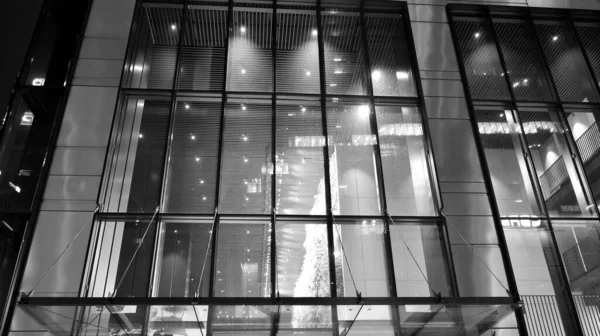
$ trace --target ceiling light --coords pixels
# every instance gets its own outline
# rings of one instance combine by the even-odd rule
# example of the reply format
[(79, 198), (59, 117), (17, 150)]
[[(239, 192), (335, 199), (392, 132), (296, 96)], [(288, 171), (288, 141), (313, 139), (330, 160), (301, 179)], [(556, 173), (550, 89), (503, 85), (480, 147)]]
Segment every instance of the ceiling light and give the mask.
[(310, 70), (309, 72), (308, 70), (306, 73), (306, 76), (310, 76), (311, 74)]
[(200, 184), (204, 184), (204, 180), (201, 179), (200, 182)]
[(405, 71), (397, 71), (396, 74), (397, 79), (400, 80), (405, 80), (409, 78), (409, 73)]
[(176, 30), (177, 26), (174, 24), (172, 24), (171, 27), (172, 30)]
[(552, 37), (552, 41), (557, 41), (558, 40), (558, 36), (556, 35)]
[(21, 119), (20, 125), (27, 126), (28, 126), (32, 125), (34, 118), (34, 116), (32, 112), (30, 111), (25, 111)]
[(521, 203), (524, 201), (519, 199), (514, 201), (516, 203)]
[(513, 87), (518, 87), (520, 84), (517, 82), (513, 84)]
[(339, 62), (343, 60), (340, 58), (334, 58), (333, 61), (335, 62)]
[(21, 192), (21, 188), (13, 183), (11, 182), (9, 182), (9, 186), (14, 189), (17, 193), (20, 193)]
[(304, 107), (302, 107), (301, 111), (304, 112), (306, 112), (306, 108)]
[(338, 85), (335, 83), (331, 83), (330, 85), (331, 87), (335, 87)]
[(361, 105), (360, 107), (359, 105), (358, 111), (361, 116), (367, 119), (370, 114), (370, 110), (368, 105)]
[(336, 128), (342, 128), (342, 126), (340, 125), (336, 125)]
[(247, 164), (248, 160), (244, 155), (243, 159), (245, 163), (246, 162)]
[(241, 72), (242, 74), (246, 74), (246, 70), (245, 69), (241, 69)]
[(524, 79), (523, 82), (524, 83), (528, 83), (528, 79)]
[(138, 136), (139, 138), (143, 138), (143, 134), (141, 132)]
[(45, 79), (43, 78), (34, 78), (32, 81), (32, 85), (35, 86), (43, 86), (45, 82)]
[(244, 105), (242, 105), (242, 110), (246, 110), (246, 106)]
[(479, 38), (481, 35), (481, 33), (479, 32), (477, 32), (474, 34), (475, 38)]
[(245, 26), (241, 26), (240, 28), (240, 32), (243, 33), (247, 32), (246, 31), (246, 27)]
[(375, 70), (372, 72), (372, 76), (373, 80), (379, 80), (381, 77), (381, 71), (377, 70)]
[(185, 104), (185, 109), (189, 109), (190, 107), (190, 105), (189, 104)]
[(335, 70), (335, 72), (333, 73), (338, 74), (343, 74), (343, 71), (341, 70)]
[(312, 36), (317, 36), (318, 32), (317, 29), (313, 29), (312, 32)]
[(198, 162), (200, 161), (200, 157), (195, 157), (195, 161)]
[(196, 139), (195, 135), (192, 135), (190, 136), (191, 140), (195, 140)]
[(502, 112), (499, 116), (502, 118), (503, 116), (504, 118), (504, 114)]
[(206, 197), (204, 196), (201, 198), (204, 200), (206, 200)]

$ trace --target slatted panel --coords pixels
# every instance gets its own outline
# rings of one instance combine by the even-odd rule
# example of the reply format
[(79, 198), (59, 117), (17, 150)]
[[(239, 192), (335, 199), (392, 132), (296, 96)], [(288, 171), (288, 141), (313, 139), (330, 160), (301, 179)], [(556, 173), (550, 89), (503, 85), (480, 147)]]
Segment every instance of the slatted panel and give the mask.
[(362, 95), (366, 95), (366, 80), (365, 75), (366, 70), (364, 62), (364, 50), (362, 46), (360, 31), (358, 13), (349, 12), (349, 13), (326, 9), (322, 12), (323, 18), (322, 23), (324, 50), (324, 58), (326, 77), (326, 93), (331, 94)]
[(302, 93), (309, 93), (316, 94), (320, 93), (319, 67), (316, 16), (314, 11), (282, 11), (277, 12), (277, 20), (278, 24), (277, 35), (276, 67), (277, 71), (277, 92)]
[(146, 61), (135, 65), (143, 68), (142, 82), (141, 87), (152, 89), (172, 89), (175, 71), (177, 56), (177, 46), (179, 39), (181, 28), (181, 23), (182, 7), (160, 7), (149, 5), (145, 7), (146, 19), (149, 26), (149, 33), (148, 45), (145, 50), (139, 50), (146, 53)]
[(235, 8), (233, 15), (233, 25), (229, 49), (227, 88), (230, 91), (273, 92), (272, 67), (272, 33), (272, 11), (269, 9)]
[(557, 302), (555, 296), (547, 295), (522, 295), (521, 298), (523, 299), (525, 311), (525, 319), (528, 332), (530, 336), (566, 336), (562, 322)]
[(215, 91), (223, 89), (224, 73), (226, 60), (227, 26), (227, 7), (215, 7), (217, 8), (195, 9), (189, 9), (182, 50), (179, 88), (186, 90), (204, 90)]
[(178, 101), (174, 122), (171, 146), (166, 197), (166, 211), (174, 213), (201, 213), (212, 214), (214, 211), (217, 175), (221, 105), (221, 101), (216, 99), (212, 101)]
[(577, 310), (578, 315), (584, 331), (585, 336), (593, 336), (600, 335), (600, 296), (596, 295), (575, 295), (573, 296)]
[(410, 69), (410, 63), (407, 45), (404, 32), (403, 23), (403, 19), (401, 15), (390, 16), (372, 15), (368, 15), (365, 19), (368, 44), (371, 68), (371, 75), (374, 95), (379, 96), (416, 96), (416, 90), (414, 82), (414, 78)]
[(388, 207), (392, 215), (407, 216), (414, 216), (435, 215), (431, 195), (426, 160), (421, 117), (417, 108), (397, 106), (376, 106), (383, 174), (385, 185), (385, 191)]
[(527, 25), (524, 21), (517, 19), (494, 19), (494, 28), (498, 37), (498, 41), (503, 53), (512, 84), (512, 89), (517, 100), (536, 101), (549, 101), (553, 100), (552, 89), (548, 80), (542, 69), (541, 59), (539, 53), (533, 44), (534, 40), (526, 38)]
[(234, 100), (228, 102), (225, 114), (224, 147), (222, 155), (222, 164), (220, 192), (220, 211), (225, 213), (252, 214), (271, 214), (271, 186), (272, 158), (271, 131), (272, 109), (268, 101)]
[(148, 50), (147, 54), (150, 59), (150, 65), (147, 77), (146, 87), (149, 89), (172, 89), (173, 85), (177, 55), (177, 46), (154, 46)]
[(587, 67), (581, 54), (575, 47), (572, 41), (565, 23), (559, 22), (547, 22), (542, 21), (536, 22), (535, 27), (539, 37), (540, 42), (558, 90), (561, 101), (576, 102), (585, 102), (598, 101), (597, 92), (593, 89)]
[(149, 22), (152, 36), (152, 41), (154, 45), (168, 45), (173, 46), (178, 45), (181, 28), (181, 18), (183, 10), (183, 6), (179, 8), (167, 7), (146, 6), (145, 8), (148, 22)]
[(455, 20), (456, 38), (460, 48), (471, 95), (475, 99), (503, 99), (505, 100), (510, 98), (497, 50), (493, 43), (492, 35), (483, 29), (483, 19), (475, 18), (458, 18)]
[(589, 61), (596, 76), (596, 79), (600, 81), (600, 41), (597, 36), (600, 36), (600, 25), (596, 23), (576, 23), (576, 30), (583, 45)]
[[(276, 131), (277, 165), (277, 185), (276, 196), (278, 213), (287, 214), (326, 215), (325, 207), (314, 206), (317, 204), (324, 205), (323, 195), (319, 194), (319, 186), (323, 181), (324, 172), (323, 151), (325, 140), (323, 134), (320, 105), (318, 101), (306, 102), (279, 101), (277, 107)], [(321, 201), (315, 201), (315, 197), (321, 197)]]

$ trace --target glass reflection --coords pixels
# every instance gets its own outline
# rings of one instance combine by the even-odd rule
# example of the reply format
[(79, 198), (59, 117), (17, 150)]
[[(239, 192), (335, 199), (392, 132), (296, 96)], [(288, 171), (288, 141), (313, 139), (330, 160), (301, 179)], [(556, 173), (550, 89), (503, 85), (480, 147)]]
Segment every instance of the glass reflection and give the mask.
[(567, 110), (567, 119), (585, 171), (592, 192), (596, 200), (600, 198), (600, 176), (597, 172), (598, 162), (600, 151), (600, 130), (598, 126), (598, 120), (600, 120), (600, 114), (598, 110), (585, 108), (573, 108)]

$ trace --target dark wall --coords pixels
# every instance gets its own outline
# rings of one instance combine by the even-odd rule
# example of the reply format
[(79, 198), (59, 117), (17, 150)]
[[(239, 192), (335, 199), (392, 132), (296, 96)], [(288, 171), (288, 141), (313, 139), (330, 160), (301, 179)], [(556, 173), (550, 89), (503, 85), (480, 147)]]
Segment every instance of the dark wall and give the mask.
[(0, 2), (0, 46), (3, 51), (0, 55), (0, 115), (2, 115), (8, 102), (11, 90), (14, 84), (14, 80), (21, 68), (35, 27), (36, 22), (42, 6), (43, 0), (4, 0)]

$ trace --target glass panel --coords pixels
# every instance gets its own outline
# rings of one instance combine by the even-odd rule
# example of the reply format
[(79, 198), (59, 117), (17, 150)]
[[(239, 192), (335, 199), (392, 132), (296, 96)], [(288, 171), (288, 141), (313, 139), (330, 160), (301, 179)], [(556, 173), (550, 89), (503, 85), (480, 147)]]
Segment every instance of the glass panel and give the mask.
[(433, 296), (432, 290), (445, 296), (450, 296), (449, 283), (447, 279), (447, 264), (442, 247), (442, 239), (439, 235), (438, 225), (391, 224), (390, 226), (390, 237), (391, 241), (397, 292), (398, 297), (424, 297)]
[[(62, 48), (56, 48), (60, 41), (58, 36), (59, 24), (54, 15), (47, 13), (41, 20), (38, 28), (40, 31), (38, 38), (31, 47), (31, 58), (25, 64), (24, 70), (21, 79), (23, 85), (42, 86), (63, 86), (66, 78), (47, 78), (47, 76), (52, 74), (61, 73), (61, 69), (57, 69), (55, 54), (60, 51), (65, 52)], [(53, 60), (51, 72), (48, 72), (50, 65)]]
[(531, 180), (532, 174), (519, 139), (519, 128), (510, 109), (499, 107), (487, 106), (476, 108), (475, 115), (478, 125), (480, 139), (484, 148), (486, 158), (489, 168), (496, 198), (501, 215), (541, 215), (538, 200)]
[(470, 93), (473, 99), (501, 99), (508, 100), (510, 98), (499, 56), (491, 32), (484, 28), (484, 20), (481, 18), (461, 18), (454, 18), (455, 25), (456, 39), (462, 55), (462, 61), (464, 65), (469, 87)]
[(220, 222), (218, 231), (216, 251), (214, 297), (271, 297), (271, 256), (270, 252), (271, 238), (271, 225), (269, 220), (254, 220), (250, 219), (240, 220), (227, 219)]
[(115, 151), (112, 158), (108, 157), (111, 164), (109, 173), (107, 195), (108, 211), (119, 212), (146, 212), (153, 213), (159, 202), (165, 157), (164, 151), (166, 147), (169, 125), (169, 115), (172, 103), (168, 100), (156, 100), (131, 98), (125, 100), (122, 105), (122, 110), (116, 125)]
[(182, 14), (182, 7), (172, 6), (167, 8), (157, 4), (145, 4), (141, 21), (137, 29), (137, 36), (133, 37), (131, 44), (132, 53), (129, 57), (129, 68), (124, 77), (123, 86), (133, 88), (162, 89), (172, 89), (177, 59), (177, 47), (181, 29), (180, 18)]
[(272, 67), (272, 10), (264, 8), (234, 8), (233, 17), (233, 27), (230, 34), (227, 81), (227, 91), (273, 92)]
[(109, 297), (113, 295), (120, 297), (147, 297), (150, 283), (150, 274), (152, 266), (152, 260), (156, 230), (156, 221), (151, 222), (151, 218), (145, 217), (138, 219), (133, 218), (120, 220), (110, 220), (97, 222), (98, 238), (96, 243), (94, 260), (89, 278), (90, 282), (88, 297)]
[(391, 215), (417, 216), (436, 215), (433, 202), (433, 197), (429, 178), (422, 122), (418, 108), (392, 105), (377, 105), (375, 108), (377, 116), (382, 165), (386, 192), (387, 206)]
[(547, 74), (544, 69), (543, 60), (537, 47), (534, 34), (528, 27), (525, 21), (520, 19), (504, 19), (494, 18), (494, 28), (496, 32), (499, 44), (502, 51), (512, 85), (513, 94), (517, 100), (542, 101), (548, 101), (555, 100), (552, 87)]
[[(600, 80), (600, 42), (596, 36), (600, 36), (600, 23), (590, 23), (579, 22), (575, 23), (576, 29), (584, 49), (591, 64), (592, 68), (597, 80)], [(597, 84), (600, 85), (600, 82)]]
[(394, 15), (382, 14), (369, 14), (365, 16), (365, 22), (369, 52), (369, 57), (371, 68), (371, 75), (373, 87), (373, 92), (375, 96), (415, 96), (417, 95), (413, 77), (403, 23), (403, 17), (399, 14)]
[(360, 22), (358, 14), (347, 10), (329, 9), (322, 10), (322, 24), (324, 51), (324, 61), (326, 77), (326, 93), (331, 94), (360, 95), (367, 95), (366, 85), (367, 83), (366, 73), (368, 70), (364, 61), (365, 55), (360, 30)]
[(244, 213), (271, 214), (271, 177), (273, 173), (272, 143), (271, 134), (272, 109), (270, 100), (230, 99), (226, 106), (225, 115), (224, 146), (222, 154), (222, 165), (220, 191), (220, 211), (227, 213)]
[(214, 213), (218, 160), (220, 123), (221, 113), (221, 98), (207, 99), (182, 99), (177, 102), (171, 139), (170, 151), (165, 198), (165, 211), (175, 213)]
[(524, 133), (530, 149), (531, 156), (535, 166), (546, 205), (550, 216), (588, 216), (592, 215), (589, 198), (584, 191), (580, 182), (578, 172), (566, 142), (564, 130), (555, 110), (543, 108), (524, 108), (519, 108), (519, 116), (524, 128)]
[(541, 44), (553, 77), (558, 90), (561, 101), (578, 102), (595, 102), (599, 101), (597, 92), (584, 59), (565, 22), (540, 21), (536, 21), (535, 26)]
[(208, 291), (211, 263), (209, 244), (213, 223), (213, 219), (195, 220), (180, 219), (163, 221), (158, 246), (158, 254), (155, 272), (154, 296), (163, 297), (208, 297)]
[(327, 104), (327, 130), (329, 138), (330, 173), (332, 202), (332, 207), (334, 215), (376, 215), (381, 213), (375, 158), (376, 135), (371, 131), (370, 120), (371, 109), (366, 102), (341, 102), (335, 98)]
[(281, 330), (278, 335), (290, 336), (293, 335), (323, 335), (328, 330), (330, 336), (333, 325), (332, 309), (331, 306), (281, 306), (279, 311), (280, 313), (279, 325)]
[(360, 292), (363, 297), (385, 297), (390, 295), (386, 264), (386, 258), (384, 248), (384, 226), (382, 220), (368, 219), (360, 220), (338, 220), (334, 225), (334, 236), (335, 250), (334, 254), (336, 266), (337, 292), (337, 297), (357, 297), (356, 291)]
[[(394, 314), (397, 314), (397, 308), (392, 306), (366, 306), (352, 305), (350, 306), (337, 306), (337, 312), (340, 335), (353, 336), (395, 336), (395, 318)], [(402, 332), (407, 331), (403, 329)]]
[(553, 243), (545, 221), (511, 219), (508, 224), (503, 222), (504, 232), (510, 253), (518, 289), (527, 311), (525, 318), (528, 329), (531, 335), (546, 334), (553, 333), (570, 335), (575, 333), (572, 308), (569, 303), (568, 294), (565, 289), (565, 284), (561, 275), (560, 257)]
[(245, 305), (241, 306), (218, 306), (210, 307), (211, 313), (211, 325), (210, 327), (212, 335), (230, 336), (239, 335), (262, 336), (267, 336), (272, 335), (271, 330), (273, 327), (275, 316), (278, 310), (278, 306), (252, 306)]
[(330, 281), (327, 232), (326, 223), (319, 221), (277, 221), (276, 226), (277, 258), (276, 262), (277, 268), (277, 278), (276, 291), (283, 297), (330, 297)]
[(277, 92), (302, 93), (309, 93), (316, 94), (320, 93), (320, 83), (319, 64), (316, 13), (313, 11), (278, 9), (277, 14), (277, 39), (276, 61), (277, 76)]
[(311, 101), (279, 100), (277, 104), (276, 129), (277, 154), (276, 158), (277, 190), (277, 207), (278, 213), (287, 214), (299, 214), (326, 215), (326, 206), (324, 182), (324, 156), (325, 138), (323, 134), (321, 109), (320, 102), (316, 100)]
[(600, 111), (596, 109), (576, 108), (572, 108), (567, 111), (567, 119), (580, 156), (593, 194), (596, 199), (600, 198), (600, 176), (596, 173), (597, 169), (598, 156), (600, 153), (600, 130), (598, 126), (598, 120), (600, 120)]
[(207, 334), (207, 324), (208, 306), (152, 306), (148, 307), (149, 313), (147, 328), (147, 335), (172, 335), (201, 336)]
[(181, 55), (179, 88), (186, 90), (222, 90), (223, 86), (226, 57), (227, 29), (227, 7), (216, 7), (212, 6), (203, 8), (189, 8)]
[(568, 276), (571, 290), (581, 325), (582, 325), (585, 335), (593, 335), (599, 331), (600, 326), (598, 322), (600, 315), (598, 304), (600, 297), (597, 289), (597, 285), (600, 278), (600, 225), (595, 221), (574, 221), (556, 222), (552, 221), (558, 245)]

